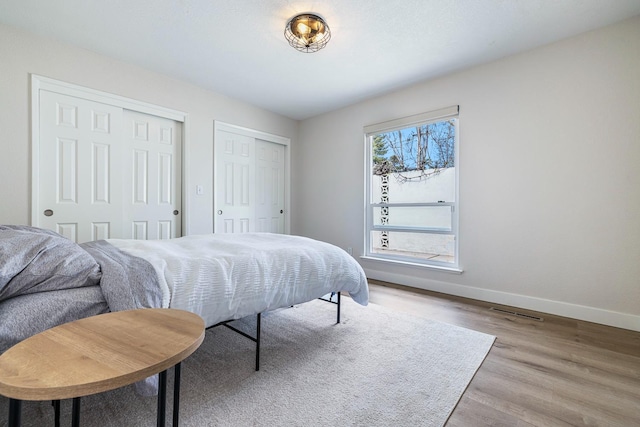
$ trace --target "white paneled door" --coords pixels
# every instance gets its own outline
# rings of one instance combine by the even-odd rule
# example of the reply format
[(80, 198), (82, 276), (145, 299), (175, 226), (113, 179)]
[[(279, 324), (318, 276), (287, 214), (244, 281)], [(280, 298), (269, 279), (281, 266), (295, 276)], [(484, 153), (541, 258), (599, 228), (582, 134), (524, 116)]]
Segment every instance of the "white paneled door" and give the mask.
[(255, 164), (256, 174), (255, 210), (256, 228), (256, 232), (268, 232), (284, 234), (284, 203), (285, 165), (284, 160), (285, 146), (263, 140), (255, 139), (256, 160)]
[(285, 189), (285, 175), (284, 146), (276, 143), (256, 139), (252, 137), (219, 129), (216, 133), (215, 150), (215, 217), (214, 226), (215, 232), (222, 233), (262, 232), (285, 233), (285, 228)]
[(148, 239), (178, 237), (180, 233), (181, 186), (180, 181), (181, 130), (180, 123), (77, 97), (41, 90), (39, 114), (38, 175), (36, 191), (38, 208), (36, 225), (56, 231), (76, 242), (81, 242), (111, 238), (135, 238)]
[(122, 235), (122, 215), (123, 201), (121, 195), (123, 177), (120, 168), (122, 153), (122, 109), (108, 105), (46, 91), (40, 91), (40, 134), (39, 157), (39, 225), (44, 228), (51, 229), (77, 242), (96, 240)]
[(254, 211), (255, 185), (255, 169), (253, 165), (255, 161), (255, 145), (254, 138), (225, 131), (217, 131), (217, 139), (215, 143), (215, 190), (214, 194), (216, 207), (215, 218), (215, 232), (222, 233), (238, 233), (255, 231)]
[(123, 170), (126, 179), (124, 183), (124, 206), (125, 220), (123, 233), (125, 238), (142, 239), (166, 239), (180, 236), (181, 216), (181, 124), (172, 120), (128, 110), (124, 110), (124, 130), (125, 162)]

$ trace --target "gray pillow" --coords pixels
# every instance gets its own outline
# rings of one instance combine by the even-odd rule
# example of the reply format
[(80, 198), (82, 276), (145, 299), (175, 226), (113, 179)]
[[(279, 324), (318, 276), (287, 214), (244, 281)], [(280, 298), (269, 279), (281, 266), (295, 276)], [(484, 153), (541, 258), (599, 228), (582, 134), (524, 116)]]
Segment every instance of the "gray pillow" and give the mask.
[(77, 244), (52, 231), (26, 226), (18, 226), (0, 225), (0, 301), (19, 295), (62, 289), (67, 289), (99, 284), (100, 279), (100, 268), (94, 258)]

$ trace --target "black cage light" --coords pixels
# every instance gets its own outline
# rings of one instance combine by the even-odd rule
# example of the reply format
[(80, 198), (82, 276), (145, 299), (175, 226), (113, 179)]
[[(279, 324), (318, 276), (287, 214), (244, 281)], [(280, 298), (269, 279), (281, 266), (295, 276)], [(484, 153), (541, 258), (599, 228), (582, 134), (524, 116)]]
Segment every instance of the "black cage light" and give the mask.
[(285, 28), (284, 34), (290, 45), (299, 51), (308, 53), (315, 52), (325, 47), (331, 37), (330, 29), (322, 17), (318, 15), (305, 13), (297, 15), (289, 20)]

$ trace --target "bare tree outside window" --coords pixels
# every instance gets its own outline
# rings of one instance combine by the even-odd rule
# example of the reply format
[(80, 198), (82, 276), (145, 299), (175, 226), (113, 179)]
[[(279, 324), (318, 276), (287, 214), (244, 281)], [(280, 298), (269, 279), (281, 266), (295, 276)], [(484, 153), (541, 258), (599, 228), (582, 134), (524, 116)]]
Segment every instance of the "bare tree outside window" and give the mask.
[[(398, 179), (402, 181), (411, 180), (419, 180), (437, 174), (443, 169), (455, 166), (455, 126), (453, 120), (448, 120), (389, 132), (376, 135), (373, 139), (373, 174), (380, 175), (392, 173)], [(409, 171), (421, 171), (421, 174), (402, 174)]]

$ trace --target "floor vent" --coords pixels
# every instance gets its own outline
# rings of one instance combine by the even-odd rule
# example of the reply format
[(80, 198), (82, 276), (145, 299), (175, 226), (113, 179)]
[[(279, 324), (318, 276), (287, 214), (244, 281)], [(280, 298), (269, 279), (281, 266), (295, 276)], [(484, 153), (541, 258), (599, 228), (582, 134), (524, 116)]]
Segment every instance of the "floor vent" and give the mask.
[(512, 315), (542, 322), (545, 320), (541, 317), (526, 314), (508, 310), (492, 307), (491, 306), (490, 310)]

